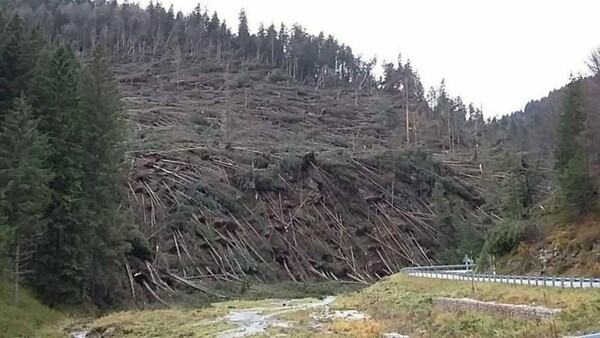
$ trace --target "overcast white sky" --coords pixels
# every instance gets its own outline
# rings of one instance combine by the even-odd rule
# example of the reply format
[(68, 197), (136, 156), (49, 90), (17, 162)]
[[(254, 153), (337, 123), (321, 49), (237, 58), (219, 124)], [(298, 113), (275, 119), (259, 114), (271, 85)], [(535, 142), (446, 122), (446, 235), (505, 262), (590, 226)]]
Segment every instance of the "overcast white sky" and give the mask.
[[(529, 100), (545, 96), (548, 92), (565, 84), (571, 73), (586, 72), (585, 61), (592, 49), (600, 44), (598, 25), (600, 0), (501, 0), (493, 1), (471, 0), (264, 0), (200, 0), (202, 6), (218, 12), (219, 16), (237, 29), (237, 17), (241, 7), (246, 10), (253, 33), (261, 21), (267, 24), (284, 22), (288, 27), (297, 22), (314, 34), (323, 31), (336, 37), (342, 42), (351, 45), (355, 53), (368, 57), (377, 55), (379, 60), (395, 61), (399, 52), (410, 60), (419, 73), (426, 88), (438, 85), (442, 78), (446, 79), (447, 89), (453, 95), (461, 95), (464, 101), (483, 105), (485, 116), (505, 114), (522, 109)], [(174, 4), (176, 10), (191, 11), (197, 4), (198, 0), (161, 0), (164, 7)], [(145, 5), (148, 0), (140, 1)]]

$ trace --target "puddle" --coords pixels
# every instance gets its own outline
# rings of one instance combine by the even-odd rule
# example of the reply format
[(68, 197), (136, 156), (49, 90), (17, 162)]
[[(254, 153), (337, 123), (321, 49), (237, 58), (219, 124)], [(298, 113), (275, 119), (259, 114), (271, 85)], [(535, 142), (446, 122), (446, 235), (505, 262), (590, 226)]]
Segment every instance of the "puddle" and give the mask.
[(70, 337), (73, 338), (85, 338), (87, 337), (88, 331), (79, 331), (81, 332), (76, 332), (70, 333)]
[(221, 338), (233, 338), (250, 336), (255, 334), (264, 333), (266, 329), (272, 326), (275, 327), (282, 327), (286, 328), (291, 326), (288, 323), (272, 318), (272, 315), (264, 315), (259, 311), (232, 311), (222, 319), (228, 322), (237, 325), (238, 327), (221, 333), (218, 337)]
[[(221, 338), (234, 338), (245, 337), (257, 334), (264, 333), (270, 327), (279, 327), (288, 328), (292, 325), (273, 317), (290, 312), (316, 308), (325, 307), (331, 304), (335, 301), (335, 297), (330, 296), (320, 300), (309, 302), (299, 302), (296, 300), (284, 301), (273, 304), (273, 307), (264, 307), (241, 310), (233, 310), (227, 315), (216, 321), (224, 321), (236, 325), (236, 328), (222, 332), (218, 337)], [(268, 314), (262, 314), (268, 311)]]
[(310, 316), (320, 321), (327, 320), (338, 319), (342, 319), (350, 321), (361, 320), (369, 319), (371, 317), (366, 314), (360, 311), (354, 310), (347, 310), (343, 311), (335, 311), (331, 312), (327, 311), (321, 313), (313, 314)]

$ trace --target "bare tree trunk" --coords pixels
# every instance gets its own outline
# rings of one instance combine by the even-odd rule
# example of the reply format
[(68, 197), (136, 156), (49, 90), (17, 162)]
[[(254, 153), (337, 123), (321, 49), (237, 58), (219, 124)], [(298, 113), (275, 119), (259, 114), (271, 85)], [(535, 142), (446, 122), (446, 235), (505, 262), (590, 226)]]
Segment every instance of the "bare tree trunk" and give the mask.
[(227, 62), (226, 69), (225, 77), (226, 85), (226, 142), (228, 146), (231, 140), (231, 120), (230, 97), (231, 96), (230, 89), (230, 61)]
[(406, 78), (405, 80), (405, 84), (404, 88), (405, 94), (405, 104), (406, 124), (406, 136), (407, 148), (411, 147), (410, 146), (410, 123), (408, 103), (408, 82)]
[(20, 273), (19, 269), (20, 263), (20, 244), (17, 244), (15, 251), (14, 266), (14, 298), (13, 303), (14, 301), (14, 306), (18, 306), (19, 302), (19, 295)]
[(413, 112), (413, 122), (412, 126), (413, 130), (413, 144), (418, 147), (418, 130), (420, 126), (420, 117), (417, 110), (416, 112)]
[(396, 167), (395, 158), (395, 149), (393, 149), (391, 154), (392, 158), (392, 175), (391, 194), (391, 205), (394, 206), (395, 186), (395, 171)]

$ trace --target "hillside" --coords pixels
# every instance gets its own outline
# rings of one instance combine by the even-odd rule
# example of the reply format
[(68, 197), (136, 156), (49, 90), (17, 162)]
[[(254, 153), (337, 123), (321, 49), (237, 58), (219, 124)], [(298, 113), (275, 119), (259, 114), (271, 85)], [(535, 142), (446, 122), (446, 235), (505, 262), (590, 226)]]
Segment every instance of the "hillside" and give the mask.
[[(0, 271), (10, 271), (5, 279), (29, 287), (52, 307), (92, 305), (104, 310), (200, 303), (231, 298), (265, 298), (265, 294), (292, 291), (321, 295), (348, 287), (367, 286), (410, 266), (461, 263), (466, 256), (475, 259), (479, 270), (517, 271), (524, 274), (597, 274), (598, 233), (597, 214), (600, 149), (594, 137), (600, 130), (597, 118), (599, 77), (573, 78), (567, 86), (527, 105), (524, 111), (485, 121), (481, 110), (446, 92), (445, 82), (426, 91), (410, 60), (379, 64), (356, 55), (350, 46), (325, 33), (313, 35), (299, 25), (263, 26), (251, 33), (243, 9), (235, 28), (199, 5), (190, 13), (177, 13), (155, 2), (147, 6), (115, 1), (76, 1), (6, 0), (0, 13), (0, 244)], [(374, 67), (384, 69), (379, 79)]]
[[(194, 58), (199, 67), (181, 66), (178, 75), (151, 62), (148, 66), (137, 64), (135, 69), (146, 69), (145, 73), (137, 73), (126, 64), (118, 67), (125, 96), (123, 100), (128, 116), (136, 131), (131, 153), (133, 168), (129, 185), (129, 199), (143, 232), (158, 250), (138, 258), (152, 261), (157, 268), (177, 273), (182, 276), (203, 276), (207, 279), (238, 280), (253, 277), (265, 281), (285, 279), (300, 281), (345, 278), (365, 283), (395, 272), (407, 265), (429, 263), (442, 246), (447, 235), (435, 222), (432, 207), (432, 193), (436, 182), (440, 182), (461, 211), (474, 220), (485, 217), (477, 209), (485, 202), (474, 182), (476, 166), (454, 161), (441, 162), (441, 151), (432, 140), (431, 147), (407, 147), (399, 140), (401, 131), (387, 129), (380, 102), (394, 98), (386, 93), (358, 93), (344, 88), (320, 89), (300, 85), (276, 69), (250, 63), (227, 64)], [(423, 140), (429, 135), (425, 124)]]
[[(598, 211), (595, 199), (598, 192), (596, 183), (599, 177), (598, 147), (595, 139), (598, 129), (598, 92), (600, 78), (597, 73), (589, 77), (574, 80), (568, 85), (552, 92), (546, 97), (532, 101), (523, 110), (494, 121), (489, 126), (489, 136), (496, 147), (509, 149), (531, 165), (524, 176), (532, 182), (530, 208), (514, 222), (524, 225), (512, 247), (499, 257), (495, 267), (500, 271), (547, 275), (576, 275), (597, 276), (600, 272), (597, 265), (600, 243), (600, 237), (598, 233)], [(578, 85), (582, 118), (583, 134), (576, 139), (583, 144), (587, 164), (578, 170), (588, 182), (585, 189), (579, 186), (575, 189), (579, 192), (590, 190), (589, 205), (574, 213), (572, 209), (577, 209), (576, 205), (565, 206), (563, 192), (567, 187), (562, 183), (564, 176), (557, 170), (560, 139), (561, 123), (564, 124), (568, 99)]]
[(37, 335), (40, 329), (45, 326), (53, 325), (63, 319), (61, 314), (43, 305), (28, 293), (21, 291), (19, 299), (20, 303), (18, 307), (14, 305), (14, 296), (13, 287), (4, 282), (0, 282), (0, 337), (32, 337)]

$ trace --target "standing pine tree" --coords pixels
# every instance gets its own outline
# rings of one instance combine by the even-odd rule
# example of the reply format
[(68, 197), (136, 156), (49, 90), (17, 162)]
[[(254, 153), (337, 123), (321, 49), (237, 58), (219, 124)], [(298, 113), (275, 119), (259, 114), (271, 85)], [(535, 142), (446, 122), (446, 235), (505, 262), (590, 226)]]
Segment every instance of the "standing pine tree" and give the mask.
[(5, 30), (3, 39), (6, 42), (1, 46), (0, 55), (0, 120), (4, 111), (11, 107), (13, 99), (20, 94), (21, 89), (18, 85), (22, 74), (20, 74), (18, 65), (22, 49), (23, 39), (23, 26), (22, 19), (18, 16), (14, 16)]
[(440, 247), (436, 259), (440, 262), (451, 264), (454, 257), (455, 259), (453, 250), (455, 237), (455, 231), (454, 227), (451, 207), (448, 202), (445, 195), (446, 191), (442, 183), (438, 181), (435, 183), (432, 195), (432, 208), (434, 215), (434, 219), (435, 225), (438, 231), (437, 236), (437, 241)]
[(86, 210), (84, 191), (86, 179), (84, 167), (84, 145), (83, 118), (80, 107), (80, 97), (78, 87), (80, 75), (80, 67), (71, 49), (65, 45), (55, 49), (51, 54), (44, 71), (35, 82), (33, 104), (40, 117), (40, 130), (48, 136), (50, 147), (48, 164), (54, 175), (50, 185), (52, 192), (52, 200), (45, 214), (48, 220), (47, 231), (41, 243), (39, 258), (36, 271), (36, 281), (43, 297), (50, 302), (74, 303), (84, 300), (87, 275), (91, 260), (91, 248), (94, 238), (90, 212)]
[(238, 39), (238, 43), (241, 51), (242, 57), (246, 57), (250, 53), (251, 37), (249, 31), (248, 22), (246, 14), (244, 10), (241, 10), (239, 16)]
[[(12, 239), (11, 229), (8, 225), (6, 221), (6, 216), (0, 211), (0, 274), (5, 275), (5, 269), (7, 269), (8, 263), (8, 250), (9, 244)], [(3, 195), (3, 191), (0, 190), (0, 208), (4, 208), (3, 206), (5, 203), (5, 199)]]
[(529, 168), (529, 165), (525, 157), (521, 157), (510, 154), (506, 154), (500, 164), (501, 168), (506, 173), (501, 185), (500, 193), (498, 195), (500, 207), (504, 218), (512, 220), (520, 220), (526, 218), (533, 203), (534, 199), (534, 192), (536, 181), (535, 171)]
[(90, 268), (87, 273), (89, 289), (94, 300), (110, 300), (120, 277), (125, 257), (125, 231), (123, 225), (125, 220), (119, 206), (125, 198), (123, 191), (127, 178), (123, 162), (125, 137), (116, 81), (105, 58), (102, 47), (97, 47), (93, 54), (93, 59), (83, 70), (81, 85), (81, 106), (85, 119), (84, 129), (85, 183), (83, 187), (85, 199), (85, 209), (90, 213), (94, 234), (92, 245), (92, 259)]
[(570, 159), (562, 173), (559, 177), (559, 183), (557, 196), (564, 215), (569, 219), (573, 219), (585, 214), (590, 208), (592, 204), (593, 188), (592, 181), (588, 173), (588, 169), (586, 163), (585, 151), (583, 147), (579, 147)]
[(592, 182), (589, 176), (583, 135), (585, 130), (585, 112), (583, 98), (582, 80), (575, 80), (567, 87), (567, 91), (563, 100), (563, 109), (558, 121), (557, 140), (555, 151), (555, 167), (558, 178), (558, 200), (565, 216), (571, 219), (582, 215), (589, 210), (592, 200)]
[(46, 51), (46, 41), (43, 32), (39, 26), (36, 26), (24, 39), (21, 48), (19, 58), (16, 67), (19, 76), (16, 80), (13, 86), (15, 90), (24, 91), (27, 96), (29, 97), (33, 80), (41, 70), (40, 64), (43, 59), (47, 58)]
[(570, 160), (575, 154), (579, 148), (583, 146), (582, 137), (585, 127), (585, 116), (583, 92), (582, 84), (581, 80), (573, 80), (567, 87), (563, 100), (561, 113), (557, 122), (557, 140), (554, 153), (555, 161), (555, 168), (559, 176), (565, 170)]
[(13, 109), (6, 113), (0, 132), (0, 188), (3, 192), (4, 202), (0, 207), (0, 214), (4, 216), (6, 230), (0, 232), (12, 234), (9, 244), (14, 251), (15, 281), (15, 300), (18, 301), (19, 270), (25, 262), (21, 262), (20, 251), (35, 252), (35, 244), (45, 229), (44, 215), (47, 209), (51, 194), (48, 184), (51, 179), (51, 172), (45, 167), (48, 150), (47, 138), (37, 130), (37, 122), (33, 117), (31, 108), (23, 97), (17, 98)]

